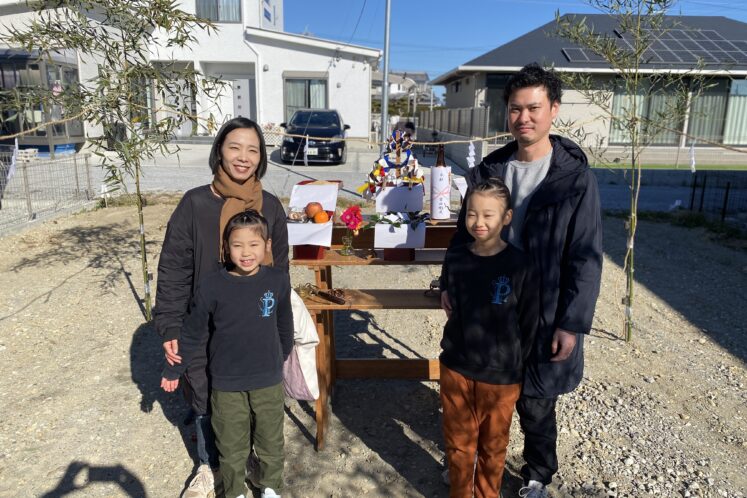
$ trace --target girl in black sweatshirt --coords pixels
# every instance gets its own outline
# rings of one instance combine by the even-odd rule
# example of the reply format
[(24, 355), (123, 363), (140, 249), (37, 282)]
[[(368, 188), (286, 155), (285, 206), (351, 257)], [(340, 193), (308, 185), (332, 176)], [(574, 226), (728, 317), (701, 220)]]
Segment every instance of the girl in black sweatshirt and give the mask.
[[(267, 222), (257, 211), (249, 210), (231, 217), (224, 231), (222, 251), (226, 262), (225, 268), (206, 277), (201, 281), (181, 330), (181, 363), (165, 366), (161, 385), (168, 393), (176, 389), (179, 379), (196, 355), (207, 347), (212, 385), (211, 399), (212, 423), (215, 432), (226, 498), (243, 497), (245, 492), (246, 463), (250, 453), (252, 439), (260, 464), (259, 485), (263, 498), (276, 497), (282, 485), (284, 396), (282, 365), (291, 352), (293, 341), (293, 321), (290, 300), (290, 281), (287, 273), (280, 269), (261, 265), (269, 258), (271, 247)], [(210, 334), (211, 322), (215, 331)]]
[(503, 180), (492, 178), (472, 188), (467, 198), (466, 228), (475, 241), (448, 249), (442, 273), (444, 288), (450, 299), (450, 308), (441, 343), (441, 399), (443, 407), (443, 423), (451, 497), (480, 496), (498, 498), (500, 491), (512, 414), (521, 390), (525, 361), (529, 353), (538, 323), (539, 292), (529, 260), (522, 252), (502, 240), (501, 233), (511, 220), (510, 193)]

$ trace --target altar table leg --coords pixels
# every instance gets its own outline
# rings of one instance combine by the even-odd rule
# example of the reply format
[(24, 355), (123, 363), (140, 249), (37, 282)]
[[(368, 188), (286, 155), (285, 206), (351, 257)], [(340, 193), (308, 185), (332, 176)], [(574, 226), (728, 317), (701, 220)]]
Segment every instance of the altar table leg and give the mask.
[(316, 402), (315, 407), (316, 429), (316, 451), (322, 450), (325, 441), (324, 437), (329, 421), (329, 394), (331, 373), (330, 368), (331, 364), (329, 354), (328, 332), (326, 328), (326, 321), (324, 312), (319, 311), (315, 313), (316, 326), (320, 341), (316, 349), (317, 369), (319, 388), (319, 397)]

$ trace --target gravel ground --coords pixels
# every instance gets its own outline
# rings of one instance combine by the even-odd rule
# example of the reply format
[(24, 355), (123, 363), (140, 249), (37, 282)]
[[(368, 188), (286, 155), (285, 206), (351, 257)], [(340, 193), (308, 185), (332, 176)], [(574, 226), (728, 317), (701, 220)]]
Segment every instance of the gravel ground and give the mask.
[[(0, 239), (0, 402), (0, 496), (177, 497), (193, 469), (192, 427), (181, 424), (187, 408), (180, 395), (167, 395), (158, 389), (162, 359), (158, 337), (144, 319), (138, 300), (141, 289), (134, 207), (118, 207), (64, 217)], [(747, 253), (717, 245), (702, 231), (641, 222), (637, 248), (636, 329), (632, 345), (618, 340), (621, 323), (623, 220), (605, 218), (605, 272), (592, 335), (587, 342), (587, 376), (581, 387), (559, 402), (561, 470), (551, 491), (554, 497), (722, 496), (743, 497), (747, 488), (747, 398), (745, 362), (747, 358), (747, 308), (743, 297), (747, 288)], [(312, 450), (313, 405), (287, 400), (285, 429), (286, 441), (285, 497), (448, 496), (439, 476), (443, 455), (437, 383), (404, 381), (340, 381), (336, 390), (327, 445), (320, 454)], [(336, 318), (338, 356), (436, 356), (444, 318), (439, 311), (395, 311), (339, 313)], [(335, 268), (335, 285), (355, 288), (375, 278), (376, 285), (424, 288), (439, 271), (438, 267)], [(147, 248), (154, 271), (172, 203), (146, 207)], [(523, 438), (515, 422), (509, 452), (505, 496), (516, 496)], [(294, 285), (311, 281), (311, 272), (304, 268), (292, 268)]]

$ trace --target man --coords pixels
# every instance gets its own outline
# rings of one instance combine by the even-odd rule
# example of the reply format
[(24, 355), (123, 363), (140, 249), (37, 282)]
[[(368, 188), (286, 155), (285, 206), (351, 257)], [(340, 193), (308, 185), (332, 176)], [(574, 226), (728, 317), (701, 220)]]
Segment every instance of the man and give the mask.
[[(557, 430), (555, 409), (558, 396), (576, 389), (583, 375), (583, 338), (589, 333), (600, 286), (602, 259), (602, 227), (597, 182), (581, 149), (570, 140), (550, 133), (551, 126), (558, 113), (561, 101), (561, 82), (552, 71), (546, 71), (536, 64), (529, 64), (510, 78), (504, 91), (509, 129), (515, 140), (489, 155), (466, 176), (469, 187), (488, 177), (502, 177), (510, 189), (514, 216), (506, 237), (511, 244), (530, 254), (540, 279), (541, 299), (538, 334), (527, 366), (522, 393), (517, 405), (525, 441), (523, 455), (526, 463), (520, 471), (525, 483), (518, 494), (524, 498), (546, 498), (547, 488), (558, 468), (556, 448)], [(452, 245), (472, 241), (465, 227), (465, 210), (463, 204)], [(443, 291), (441, 298), (444, 309), (450, 311), (449, 296)]]

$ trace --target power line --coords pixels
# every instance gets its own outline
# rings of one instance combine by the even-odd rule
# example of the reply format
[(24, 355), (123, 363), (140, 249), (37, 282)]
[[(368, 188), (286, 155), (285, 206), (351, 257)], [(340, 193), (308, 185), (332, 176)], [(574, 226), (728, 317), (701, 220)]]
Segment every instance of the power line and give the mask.
[(366, 6), (367, 0), (364, 0), (363, 3), (362, 7), (350, 38), (346, 44), (346, 45), (350, 45), (356, 32), (360, 22)]

